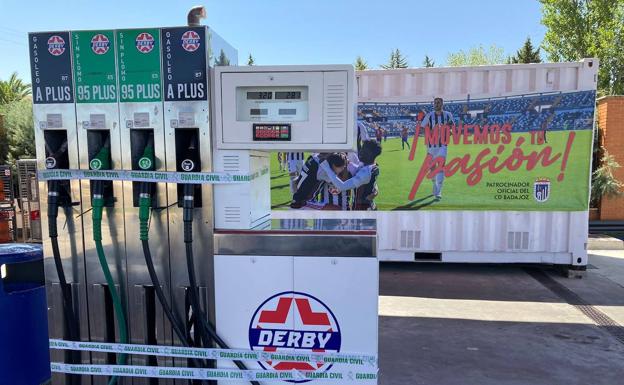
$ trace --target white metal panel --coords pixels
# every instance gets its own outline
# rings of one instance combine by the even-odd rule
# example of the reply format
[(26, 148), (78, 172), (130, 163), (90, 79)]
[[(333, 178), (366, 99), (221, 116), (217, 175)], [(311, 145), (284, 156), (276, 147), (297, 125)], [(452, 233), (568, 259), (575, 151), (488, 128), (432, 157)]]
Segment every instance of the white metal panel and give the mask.
[[(470, 94), (471, 98), (505, 96), (522, 92), (538, 92), (588, 90), (595, 90), (598, 65), (598, 59), (590, 58), (579, 62), (501, 65), (464, 67), (413, 68), (394, 70), (369, 70), (357, 72), (360, 87), (358, 95), (360, 102), (414, 102), (431, 101), (435, 95), (446, 99), (463, 98)], [(407, 92), (396, 92), (403, 89)], [(395, 87), (397, 81), (399, 85)]]
[(349, 77), (347, 71), (338, 71), (334, 72), (323, 72), (323, 108), (322, 143), (347, 143), (348, 130), (347, 125), (349, 121), (348, 116), (351, 110), (348, 106), (349, 100)]
[[(414, 260), (414, 252), (443, 252), (443, 261), (447, 260), (446, 255), (451, 255), (454, 262), (522, 262), (580, 264), (587, 264), (586, 244), (587, 240), (587, 212), (533, 212), (511, 211), (400, 211), (365, 211), (357, 212), (323, 211), (277, 210), (272, 212), (272, 218), (376, 218), (378, 229), (378, 254), (380, 260)], [(417, 248), (406, 249), (401, 247), (401, 231), (418, 232), (420, 237)], [(520, 234), (521, 248), (508, 247), (509, 232)], [(501, 257), (496, 261), (497, 252)], [(530, 253), (530, 257), (521, 256)], [(552, 253), (556, 258), (549, 257)], [(580, 262), (575, 258), (582, 258)]]
[[(333, 314), (339, 324), (341, 337), (340, 351), (362, 354), (377, 355), (378, 347), (378, 320), (379, 268), (377, 258), (362, 258), (352, 257), (342, 258), (320, 257), (294, 257), (294, 291), (300, 293), (306, 293), (316, 298), (328, 307)], [(331, 370), (349, 370), (349, 366), (342, 364), (335, 364)], [(301, 319), (296, 319), (295, 330), (302, 330)], [(337, 385), (345, 384), (349, 381), (335, 381)]]
[(216, 150), (214, 154), (214, 168), (215, 172), (239, 173), (255, 175), (249, 183), (231, 184), (217, 184), (213, 186), (215, 204), (214, 211), (215, 228), (222, 229), (250, 229), (255, 227), (268, 219), (270, 215), (270, 190), (269, 153), (240, 150)]
[[(257, 308), (265, 301), (276, 294), (293, 291), (293, 257), (281, 256), (232, 256), (215, 255), (215, 294), (216, 326), (217, 332), (230, 348), (249, 349), (249, 331), (250, 323)], [(233, 362), (220, 360), (216, 362), (218, 368), (236, 368)], [(239, 385), (249, 384), (244, 381), (228, 381), (218, 381), (218, 384)], [(245, 362), (246, 366), (250, 369), (262, 369), (257, 362)]]
[[(214, 98), (215, 143), (217, 149), (240, 149), (273, 151), (282, 150), (292, 151), (351, 150), (355, 147), (356, 90), (354, 70), (352, 65), (319, 65), (315, 66), (264, 66), (242, 67), (215, 67), (213, 94)], [(236, 121), (235, 104), (236, 88), (244, 86), (271, 87), (276, 86), (303, 86), (308, 88), (308, 119), (304, 121), (284, 121), (266, 122), (279, 124), (286, 123), (291, 125), (292, 140), (286, 141), (253, 141), (252, 136), (253, 121)], [(344, 104), (344, 115), (330, 114), (329, 106), (325, 101), (326, 96), (339, 92), (343, 93), (340, 102)], [(343, 119), (345, 124), (336, 124)]]

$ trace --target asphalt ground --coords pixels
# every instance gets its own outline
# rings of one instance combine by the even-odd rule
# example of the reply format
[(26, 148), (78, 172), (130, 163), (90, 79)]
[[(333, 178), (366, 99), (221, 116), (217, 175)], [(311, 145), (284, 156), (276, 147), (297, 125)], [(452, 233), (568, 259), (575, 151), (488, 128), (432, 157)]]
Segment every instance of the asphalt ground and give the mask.
[(593, 250), (589, 260), (590, 264), (584, 279), (564, 278), (559, 272), (541, 267), (506, 265), (480, 265), (387, 263), (381, 264), (380, 283), (380, 326), (379, 330), (380, 384), (492, 385), (511, 384), (553, 385), (624, 384), (624, 261), (624, 250), (597, 251)]

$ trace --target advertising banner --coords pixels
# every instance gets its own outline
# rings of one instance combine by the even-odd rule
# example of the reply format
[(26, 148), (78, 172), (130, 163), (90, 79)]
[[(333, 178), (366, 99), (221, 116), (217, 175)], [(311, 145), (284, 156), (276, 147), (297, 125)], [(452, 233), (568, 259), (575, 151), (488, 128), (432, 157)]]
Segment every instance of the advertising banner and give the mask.
[[(401, 210), (514, 210), (537, 211), (582, 211), (588, 209), (590, 169), (595, 98), (595, 90), (523, 94), (501, 97), (455, 100), (434, 99), (430, 101), (409, 103), (359, 103), (358, 108), (358, 136), (361, 140), (372, 139), (381, 145), (381, 152), (360, 178), (366, 183), (348, 191), (341, 191), (327, 182), (319, 183), (314, 196), (303, 208), (350, 210), (354, 209)], [(288, 174), (305, 165), (292, 165), (293, 154), (280, 154), (273, 160), (272, 175), (273, 208), (289, 208), (299, 180), (291, 185)], [(344, 172), (340, 179), (347, 180), (355, 176), (362, 164)]]
[(160, 34), (158, 28), (150, 29), (129, 29), (116, 31), (117, 39), (117, 61), (119, 70), (120, 102), (157, 102), (162, 100), (161, 77)]
[(76, 84), (76, 103), (117, 103), (116, 61), (115, 57), (114, 30), (105, 31), (75, 31), (71, 32), (74, 63), (74, 76)]
[(69, 32), (45, 32), (41, 33), (33, 33), (29, 34), (29, 44), (32, 84), (33, 104), (73, 103), (73, 85), (71, 69), (70, 42)]
[(206, 50), (207, 44), (205, 27), (179, 27), (175, 28), (165, 28), (161, 30), (161, 35), (163, 47), (162, 52), (162, 57), (164, 76), (164, 83), (165, 101), (178, 101), (207, 100), (207, 59)]

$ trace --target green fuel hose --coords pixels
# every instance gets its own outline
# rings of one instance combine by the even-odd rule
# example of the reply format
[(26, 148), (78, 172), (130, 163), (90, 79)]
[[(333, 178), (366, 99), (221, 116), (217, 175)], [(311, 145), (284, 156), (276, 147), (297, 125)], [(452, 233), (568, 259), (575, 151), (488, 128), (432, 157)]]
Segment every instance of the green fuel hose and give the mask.
[[(118, 292), (106, 258), (102, 242), (102, 222), (104, 202), (103, 189), (102, 181), (95, 180), (93, 184), (92, 205), (93, 233), (93, 238), (100, 265), (104, 274), (112, 301), (116, 318), (119, 326), (120, 340), (121, 343), (128, 343), (128, 339), (127, 326), (125, 312), (120, 296)], [(101, 170), (110, 168), (110, 144), (107, 142), (98, 153), (94, 159), (90, 162), (91, 168)], [(117, 358), (117, 364), (121, 365), (125, 365), (127, 361), (127, 354), (120, 354)], [(107, 385), (116, 385), (118, 381), (118, 376), (112, 376)]]

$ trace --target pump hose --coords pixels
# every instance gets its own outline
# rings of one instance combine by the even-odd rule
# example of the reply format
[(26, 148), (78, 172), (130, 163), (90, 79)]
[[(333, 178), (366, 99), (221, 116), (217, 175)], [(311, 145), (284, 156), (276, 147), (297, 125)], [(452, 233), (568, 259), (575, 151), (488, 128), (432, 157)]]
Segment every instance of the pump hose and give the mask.
[[(68, 338), (73, 341), (79, 341), (79, 326), (73, 310), (73, 302), (72, 298), (71, 287), (67, 282), (62, 263), (58, 241), (58, 235), (57, 222), (59, 201), (58, 203), (59, 193), (58, 189), (59, 185), (59, 181), (50, 181), (48, 184), (48, 225), (54, 261), (61, 289), (63, 300), (63, 310)], [(69, 352), (70, 363), (76, 364), (80, 363), (80, 354), (77, 350)], [(80, 376), (76, 375), (70, 375), (70, 384), (81, 384)]]
[[(228, 345), (219, 337), (213, 326), (208, 323), (200, 306), (198, 295), (198, 288), (196, 279), (193, 253), (192, 224), (193, 220), (194, 198), (193, 194), (194, 186), (187, 184), (184, 187), (183, 217), (184, 227), (184, 237), (187, 265), (190, 288), (191, 306), (196, 318), (199, 322), (199, 327), (205, 347), (209, 347), (208, 336), (213, 339), (220, 348), (225, 349), (229, 349)], [(242, 370), (247, 370), (246, 366), (243, 362), (234, 360), (235, 365)], [(258, 381), (249, 381), (254, 385), (259, 385)]]
[[(143, 251), (150, 278), (156, 294), (166, 316), (172, 325), (173, 329), (183, 346), (188, 347), (192, 346), (192, 343), (185, 332), (179, 317), (176, 316), (163, 291), (160, 281), (156, 272), (149, 244), (149, 223), (151, 200), (151, 195), (149, 192), (149, 185), (146, 183), (142, 183), (139, 198), (140, 239), (142, 244)], [(203, 367), (200, 361), (193, 359), (192, 362), (197, 367)]]
[[(112, 301), (119, 328), (121, 343), (128, 343), (127, 326), (125, 312), (118, 292), (107, 262), (102, 243), (102, 231), (101, 227), (104, 202), (102, 181), (95, 180), (94, 183), (94, 192), (92, 201), (93, 237), (100, 265), (104, 274)], [(127, 361), (127, 354), (120, 354), (117, 358), (117, 365), (125, 365)], [(115, 385), (118, 380), (118, 376), (112, 376), (107, 385)]]

